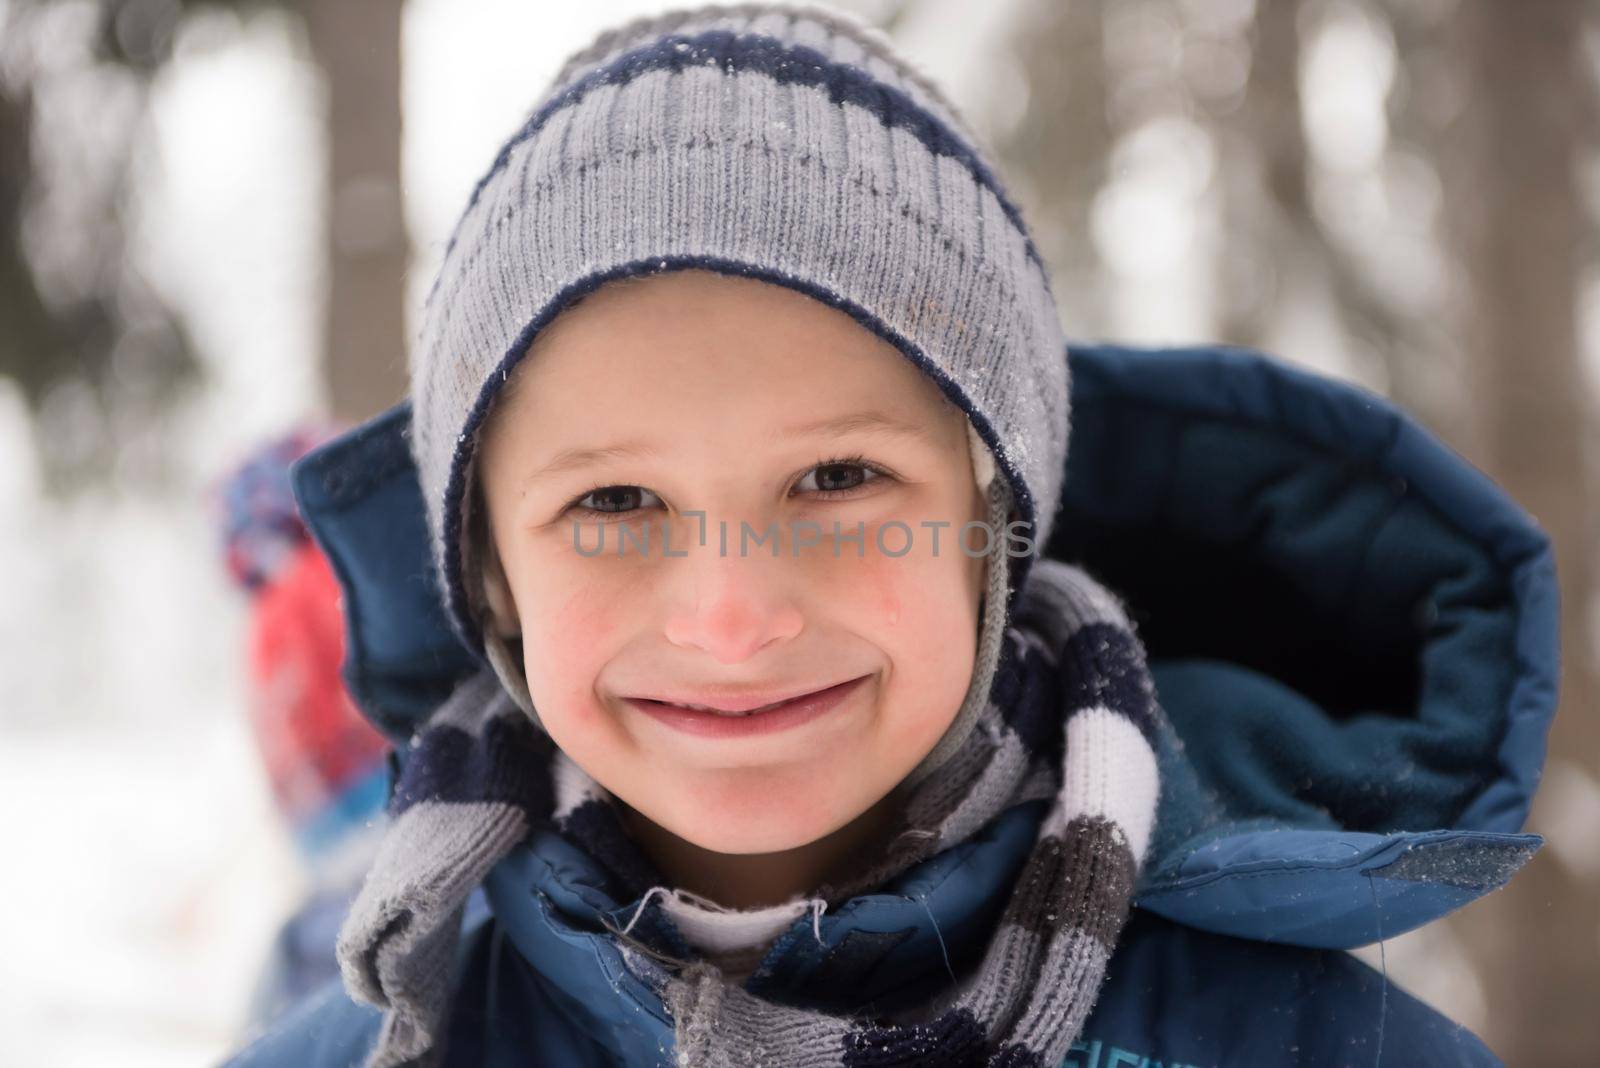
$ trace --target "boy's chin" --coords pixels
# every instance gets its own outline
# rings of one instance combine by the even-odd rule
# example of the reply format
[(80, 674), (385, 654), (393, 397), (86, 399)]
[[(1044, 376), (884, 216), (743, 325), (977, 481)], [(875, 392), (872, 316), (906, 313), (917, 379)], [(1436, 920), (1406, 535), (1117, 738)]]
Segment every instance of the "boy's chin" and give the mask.
[(799, 848), (824, 836), (829, 828), (819, 826), (813, 830), (784, 821), (785, 826), (775, 826), (776, 821), (765, 820), (758, 816), (750, 818), (731, 818), (725, 813), (690, 814), (686, 822), (667, 828), (678, 837), (697, 848), (711, 852), (732, 855), (750, 855), (780, 853)]
[(867, 825), (879, 807), (869, 797), (840, 808), (841, 797), (822, 795), (820, 785), (810, 793), (771, 788), (758, 792), (746, 803), (738, 806), (716, 805), (678, 814), (683, 825), (673, 829), (675, 834), (703, 850), (732, 855), (780, 854), (808, 847), (834, 834), (853, 838), (868, 831)]
[(694, 829), (692, 835), (680, 835), (701, 849), (722, 854), (747, 856), (786, 853), (808, 846), (827, 836), (834, 828), (823, 824), (809, 830), (799, 825), (776, 829), (769, 823), (758, 819), (742, 825), (723, 820)]

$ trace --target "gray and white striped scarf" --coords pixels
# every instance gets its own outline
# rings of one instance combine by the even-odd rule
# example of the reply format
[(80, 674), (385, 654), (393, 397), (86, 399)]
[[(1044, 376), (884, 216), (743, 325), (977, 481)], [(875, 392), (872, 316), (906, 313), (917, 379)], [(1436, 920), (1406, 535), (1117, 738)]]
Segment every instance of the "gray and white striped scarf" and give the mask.
[[(1141, 645), (1119, 600), (1079, 567), (1039, 558), (1009, 624), (989, 702), (961, 749), (906, 797), (897, 830), (880, 864), (817, 892), (830, 908), (969, 838), (1001, 813), (1030, 799), (1053, 798), (1012, 894), (973, 972), (914, 1014), (894, 1019), (843, 1016), (766, 1001), (728, 980), (706, 959), (673, 960), (616, 931), (628, 967), (659, 995), (675, 1023), (677, 1064), (694, 1068), (758, 1063), (803, 1066), (929, 1065), (1054, 1066), (1064, 1058), (1094, 1005), (1152, 835), (1160, 786), (1155, 753), (1162, 717)], [(629, 844), (609, 794), (554, 746), (486, 671), (464, 682), (417, 735), (392, 798), (390, 830), (339, 937), (338, 956), (350, 995), (387, 1011), (367, 1068), (441, 1063), (450, 997), (449, 985), (465, 900), (494, 864), (537, 827), (548, 827), (577, 841), (615, 872), (633, 867), (632, 885), (648, 885), (658, 874)]]

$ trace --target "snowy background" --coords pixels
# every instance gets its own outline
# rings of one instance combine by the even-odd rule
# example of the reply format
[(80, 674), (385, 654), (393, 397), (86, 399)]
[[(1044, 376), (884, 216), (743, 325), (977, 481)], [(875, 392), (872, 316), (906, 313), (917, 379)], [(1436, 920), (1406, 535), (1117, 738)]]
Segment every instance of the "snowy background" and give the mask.
[[(140, 134), (133, 254), (192, 331), (207, 379), (164, 430), (182, 444), (179, 474), (160, 493), (107, 487), (60, 501), (42, 492), (26, 406), (16, 388), (0, 376), (0, 821), (11, 841), (0, 927), (0, 1065), (213, 1065), (233, 1046), (266, 943), (304, 885), (244, 717), (244, 601), (222, 573), (215, 520), (199, 503), (206, 487), (251, 447), (325, 404), (318, 370), (324, 263), (318, 238), (324, 151), (320, 89), (293, 17), (269, 8), (249, 15), (204, 11), (187, 18), (154, 90), (151, 125)], [(594, 0), (576, 5), (483, 0), (408, 0), (403, 23), (404, 203), (413, 246), (406, 305), (414, 315), (468, 191), (564, 57), (604, 26), (667, 4)], [(1147, 125), (1118, 144), (1113, 180), (1098, 196), (1088, 236), (1114, 274), (1092, 329), (1130, 341), (1195, 340), (1210, 334), (1213, 273), (1205, 266), (1223, 223), (1202, 205), (1216, 149), (1194, 126), (1177, 119)], [(990, 58), (1020, 3), (917, 3), (895, 36), (984, 128), (1014, 122), (1016, 73)], [(1354, 167), (1382, 150), (1382, 93), (1394, 43), (1354, 22), (1320, 40), (1304, 70), (1311, 150)], [(1435, 925), (1382, 947), (1390, 975), (1471, 1028), (1485, 1022), (1484, 993), (1446, 927)], [(1310, 366), (1384, 388), (1380, 371), (1331, 342), (1319, 299), (1289, 295), (1268, 332), (1269, 344)], [(39, 104), (62, 122), (91, 133), (110, 107), (104, 85), (45, 84)], [(1600, 808), (1593, 779), (1563, 771), (1561, 811), (1580, 825)], [(60, 4), (53, 47), (69, 50), (91, 4)], [(1425, 285), (1435, 267), (1418, 252), (1403, 273)], [(1590, 352), (1600, 351), (1592, 295), (1586, 320)], [(1362, 225), (1394, 227), (1379, 208)], [(1219, 19), (1250, 5), (1215, 3)], [(1378, 965), (1379, 946), (1358, 953)]]

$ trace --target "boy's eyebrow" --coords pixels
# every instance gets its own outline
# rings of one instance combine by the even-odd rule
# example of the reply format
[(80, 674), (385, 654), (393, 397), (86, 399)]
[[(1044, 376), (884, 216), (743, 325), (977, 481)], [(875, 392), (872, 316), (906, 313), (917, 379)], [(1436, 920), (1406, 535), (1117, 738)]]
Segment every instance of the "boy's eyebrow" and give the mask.
[(841, 434), (855, 432), (874, 432), (921, 437), (934, 440), (933, 432), (926, 425), (903, 422), (879, 411), (864, 411), (792, 426), (779, 432), (780, 437), (799, 437), (820, 433)]
[(540, 479), (591, 464), (612, 460), (656, 455), (657, 449), (644, 442), (628, 442), (612, 446), (588, 448), (571, 448), (558, 453), (551, 461), (527, 475), (523, 481), (523, 489)]
[[(777, 431), (779, 438), (792, 438), (824, 433), (835, 435), (866, 432), (918, 437), (934, 441), (933, 431), (924, 425), (904, 422), (878, 411), (864, 411), (791, 426)], [(658, 455), (658, 450), (646, 442), (634, 441), (609, 446), (588, 448), (581, 447), (564, 450), (546, 464), (527, 475), (523, 482), (524, 488), (537, 480), (593, 463)]]

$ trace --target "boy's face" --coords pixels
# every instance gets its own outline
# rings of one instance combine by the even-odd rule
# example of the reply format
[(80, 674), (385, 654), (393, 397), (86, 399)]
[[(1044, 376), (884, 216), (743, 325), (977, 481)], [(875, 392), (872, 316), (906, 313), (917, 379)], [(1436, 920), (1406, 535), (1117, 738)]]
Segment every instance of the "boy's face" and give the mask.
[[(877, 805), (932, 749), (960, 708), (973, 671), (985, 538), (979, 529), (959, 543), (961, 524), (988, 518), (971, 466), (965, 416), (897, 350), (840, 311), (780, 285), (689, 269), (602, 287), (543, 330), (501, 394), (483, 435), (478, 464), (495, 550), (486, 566), (487, 584), (507, 634), (521, 633), (530, 695), (553, 740), (595, 780), (650, 821), (704, 849), (739, 854), (792, 850), (841, 828)], [(702, 694), (810, 692), (860, 678), (841, 702), (820, 716), (782, 730), (715, 738), (670, 726), (631, 700)], [(911, 430), (801, 428), (870, 412)], [(615, 449), (543, 470), (570, 450)], [(635, 535), (617, 551), (623, 524)]]

